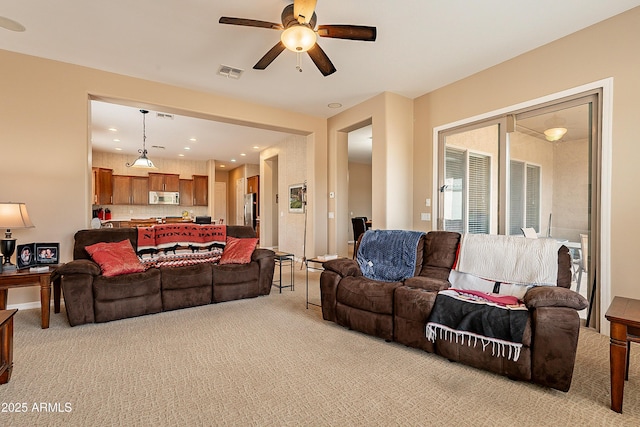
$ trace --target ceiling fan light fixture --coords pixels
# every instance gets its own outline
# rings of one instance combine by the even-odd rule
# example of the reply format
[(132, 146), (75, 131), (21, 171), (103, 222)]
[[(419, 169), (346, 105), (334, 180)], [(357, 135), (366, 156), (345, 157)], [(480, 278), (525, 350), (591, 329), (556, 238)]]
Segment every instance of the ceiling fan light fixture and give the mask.
[(315, 45), (317, 37), (316, 33), (308, 26), (299, 24), (291, 26), (283, 31), (281, 35), (281, 40), (286, 48), (294, 52), (305, 52), (312, 48)]
[(544, 132), (546, 139), (551, 142), (560, 140), (566, 133), (568, 129), (561, 127), (558, 127), (554, 128), (546, 129)]

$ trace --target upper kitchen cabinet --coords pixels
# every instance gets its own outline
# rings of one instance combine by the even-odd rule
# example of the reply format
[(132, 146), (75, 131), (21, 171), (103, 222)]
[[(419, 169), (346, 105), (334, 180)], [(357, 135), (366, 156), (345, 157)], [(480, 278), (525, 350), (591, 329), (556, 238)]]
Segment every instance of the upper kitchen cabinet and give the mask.
[(113, 205), (144, 205), (148, 204), (149, 192), (149, 179), (145, 177), (133, 176), (129, 176), (113, 175)]
[(180, 180), (178, 174), (169, 174), (153, 173), (149, 173), (149, 191), (161, 191), (180, 192)]
[(193, 175), (193, 200), (194, 198), (193, 206), (208, 206), (208, 175)]
[(193, 180), (187, 179), (179, 179), (180, 197), (180, 206), (193, 206), (194, 200), (194, 184)]
[(93, 204), (102, 205), (108, 205), (113, 203), (113, 187), (112, 176), (113, 172), (112, 169), (100, 168), (92, 168), (93, 199)]

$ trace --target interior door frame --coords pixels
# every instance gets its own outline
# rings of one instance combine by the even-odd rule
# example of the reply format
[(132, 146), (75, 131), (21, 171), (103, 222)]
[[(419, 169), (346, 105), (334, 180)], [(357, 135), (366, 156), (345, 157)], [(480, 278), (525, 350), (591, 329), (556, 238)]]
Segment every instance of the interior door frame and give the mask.
[[(610, 324), (603, 316), (611, 300), (611, 193), (613, 78), (608, 78), (573, 88), (454, 122), (434, 127), (433, 132), (433, 181), (432, 195), (439, 195), (440, 142), (439, 135), (443, 132), (477, 123), (484, 122), (501, 117), (505, 117), (547, 105), (553, 105), (572, 99), (595, 93), (599, 94), (598, 101), (594, 107), (599, 109), (599, 124), (594, 131), (597, 138), (592, 146), (592, 214), (591, 224), (592, 246), (592, 265), (597, 266), (596, 277), (598, 290), (592, 320), (601, 333), (609, 335)], [(433, 197), (434, 202), (433, 211), (432, 229), (437, 229), (440, 219), (439, 197)], [(504, 184), (507, 178), (500, 173), (500, 179)]]

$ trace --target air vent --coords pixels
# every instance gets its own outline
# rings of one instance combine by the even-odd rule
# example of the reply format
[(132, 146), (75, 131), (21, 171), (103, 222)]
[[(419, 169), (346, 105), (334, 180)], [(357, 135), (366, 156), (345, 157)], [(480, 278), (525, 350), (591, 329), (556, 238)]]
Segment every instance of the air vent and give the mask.
[(157, 118), (164, 119), (174, 120), (174, 116), (172, 114), (157, 112)]
[(235, 79), (239, 79), (241, 76), (244, 70), (224, 65), (220, 65), (218, 72), (218, 76), (219, 75), (229, 78)]
[(160, 149), (164, 149), (167, 147), (156, 145), (152, 145), (152, 148)]

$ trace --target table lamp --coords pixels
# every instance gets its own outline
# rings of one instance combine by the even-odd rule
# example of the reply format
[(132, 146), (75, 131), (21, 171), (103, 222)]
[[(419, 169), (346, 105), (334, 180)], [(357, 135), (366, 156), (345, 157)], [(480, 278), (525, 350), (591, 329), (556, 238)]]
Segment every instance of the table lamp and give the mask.
[(6, 229), (5, 236), (0, 242), (0, 250), (5, 260), (2, 266), (2, 271), (9, 271), (16, 270), (16, 266), (12, 264), (10, 260), (16, 248), (16, 239), (11, 237), (11, 229), (20, 228), (30, 228), (34, 227), (28, 215), (25, 203), (7, 202), (0, 202), (0, 229)]

